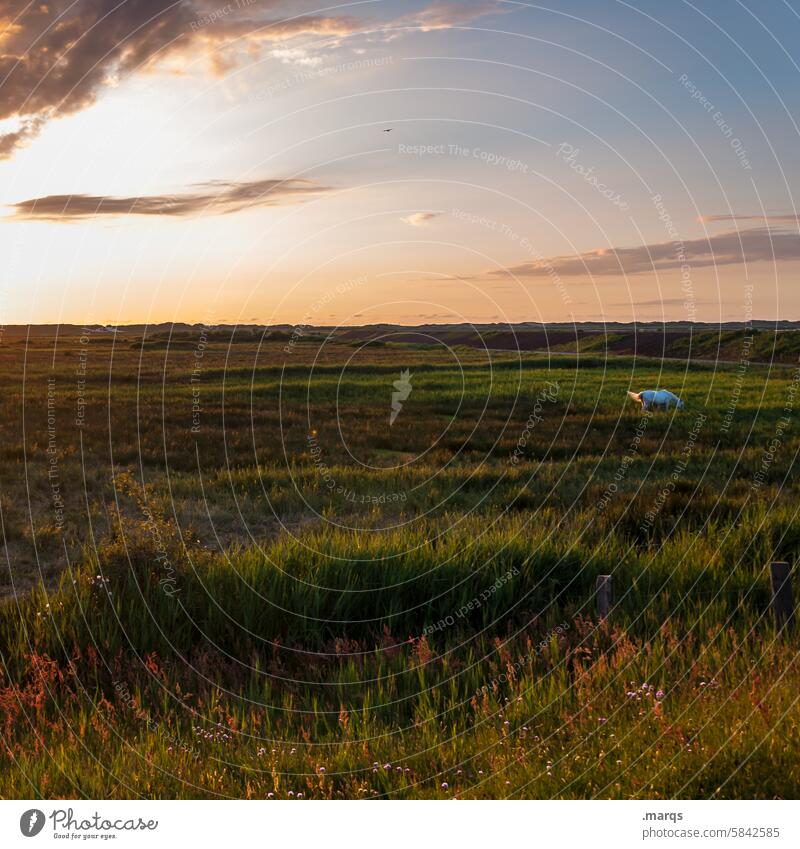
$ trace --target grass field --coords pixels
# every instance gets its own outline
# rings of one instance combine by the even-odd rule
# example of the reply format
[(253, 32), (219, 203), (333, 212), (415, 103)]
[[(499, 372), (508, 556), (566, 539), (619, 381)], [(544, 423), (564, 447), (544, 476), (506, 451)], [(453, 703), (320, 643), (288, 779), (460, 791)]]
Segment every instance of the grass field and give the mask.
[[(800, 371), (793, 365), (687, 364), (607, 355), (523, 354), (459, 347), (330, 342), (312, 335), (227, 343), (201, 330), (174, 342), (93, 335), (3, 341), (0, 353), (4, 414), (0, 422), (0, 514), (6, 557), (0, 581), (2, 797), (480, 798), (753, 798), (793, 797), (800, 785), (800, 675), (797, 635), (777, 634), (770, 613), (769, 561), (796, 560), (800, 546), (797, 457), (800, 446)], [(670, 388), (687, 401), (683, 414), (643, 414), (625, 392), (658, 386)], [(616, 602), (608, 622), (595, 617), (594, 584), (599, 574), (613, 574)], [(392, 395), (406, 368), (411, 379), (392, 425)]]

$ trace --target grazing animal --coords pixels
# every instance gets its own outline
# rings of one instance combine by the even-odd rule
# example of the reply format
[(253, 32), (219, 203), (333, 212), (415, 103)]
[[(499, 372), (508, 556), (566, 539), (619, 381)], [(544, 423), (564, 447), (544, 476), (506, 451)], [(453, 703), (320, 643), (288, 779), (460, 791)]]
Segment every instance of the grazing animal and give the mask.
[(666, 410), (673, 408), (680, 410), (684, 409), (684, 402), (675, 394), (667, 390), (645, 390), (638, 393), (628, 391), (628, 396), (632, 399), (641, 403), (646, 410), (653, 408), (662, 408)]

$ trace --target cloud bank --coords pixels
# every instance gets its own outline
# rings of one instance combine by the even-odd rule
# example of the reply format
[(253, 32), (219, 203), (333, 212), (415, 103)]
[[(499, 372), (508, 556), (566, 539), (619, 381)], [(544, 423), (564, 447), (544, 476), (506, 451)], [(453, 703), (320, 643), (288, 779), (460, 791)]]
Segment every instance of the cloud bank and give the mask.
[(525, 262), (506, 269), (490, 272), (492, 276), (511, 274), (518, 277), (551, 277), (555, 274), (562, 277), (589, 276), (597, 277), (641, 274), (679, 269), (686, 263), (695, 268), (767, 261), (800, 260), (800, 232), (764, 226), (740, 231), (733, 231), (681, 242), (664, 242), (634, 247), (599, 249), (575, 255), (556, 256), (538, 261)]

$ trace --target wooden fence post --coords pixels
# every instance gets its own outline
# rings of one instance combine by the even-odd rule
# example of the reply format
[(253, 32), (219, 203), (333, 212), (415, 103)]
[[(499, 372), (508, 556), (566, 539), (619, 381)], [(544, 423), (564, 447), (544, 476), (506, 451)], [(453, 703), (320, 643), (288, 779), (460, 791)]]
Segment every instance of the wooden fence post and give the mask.
[(600, 619), (607, 619), (613, 602), (612, 579), (612, 575), (598, 575), (596, 581), (596, 594), (597, 614)]
[(785, 562), (771, 562), (770, 571), (772, 595), (772, 602), (776, 627), (779, 632), (783, 630), (792, 631), (795, 623), (794, 603), (789, 563)]

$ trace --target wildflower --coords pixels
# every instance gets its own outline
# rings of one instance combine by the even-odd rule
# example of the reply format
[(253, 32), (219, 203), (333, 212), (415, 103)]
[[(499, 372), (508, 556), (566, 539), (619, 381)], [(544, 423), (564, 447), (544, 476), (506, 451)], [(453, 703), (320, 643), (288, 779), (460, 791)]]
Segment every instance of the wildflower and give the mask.
[(605, 717), (598, 717), (598, 722), (602, 723), (606, 723), (607, 722), (607, 718)]
[(658, 690), (656, 693), (656, 698), (660, 700), (664, 698), (665, 694), (663, 690)]
[(324, 766), (320, 766), (318, 769), (319, 773), (323, 774), (326, 772), (326, 768)]
[(274, 794), (273, 792), (269, 792), (267, 795), (267, 798), (271, 799), (274, 798)]
[(442, 782), (441, 787), (443, 790), (447, 790), (449, 787), (449, 786), (447, 782)]

